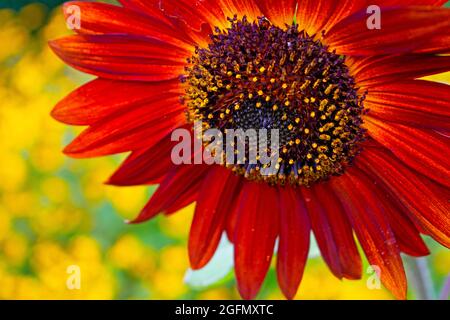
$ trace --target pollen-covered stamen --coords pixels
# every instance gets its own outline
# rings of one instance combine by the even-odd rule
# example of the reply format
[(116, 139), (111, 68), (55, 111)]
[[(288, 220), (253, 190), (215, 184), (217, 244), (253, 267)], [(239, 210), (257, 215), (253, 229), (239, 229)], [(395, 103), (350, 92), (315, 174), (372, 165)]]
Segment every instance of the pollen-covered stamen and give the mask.
[(287, 181), (293, 184), (306, 185), (342, 172), (359, 151), (358, 144), (364, 137), (364, 131), (361, 127), (364, 96), (358, 96), (357, 89), (345, 63), (345, 58), (329, 51), (320, 41), (316, 41), (295, 25), (282, 29), (273, 25), (265, 18), (252, 22), (230, 18), (231, 27), (226, 30), (216, 29), (208, 48), (198, 48), (195, 54), (189, 61), (190, 65), (186, 70), (186, 99), (189, 121), (202, 120), (207, 128), (230, 129), (279, 129), (280, 149), (276, 176), (268, 177), (260, 175), (260, 165), (235, 165), (235, 171), (251, 179), (263, 179), (276, 184), (283, 184)]

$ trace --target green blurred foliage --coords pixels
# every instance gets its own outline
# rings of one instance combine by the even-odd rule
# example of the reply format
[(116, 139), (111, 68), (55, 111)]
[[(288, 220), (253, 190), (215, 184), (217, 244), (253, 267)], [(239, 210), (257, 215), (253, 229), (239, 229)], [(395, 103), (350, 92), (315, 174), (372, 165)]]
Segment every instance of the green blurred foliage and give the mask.
[(51, 8), (65, 2), (66, 1), (60, 0), (43, 0), (39, 1), (27, 0), (0, 0), (0, 8), (7, 8), (18, 9), (24, 6), (29, 4), (38, 2), (46, 5)]

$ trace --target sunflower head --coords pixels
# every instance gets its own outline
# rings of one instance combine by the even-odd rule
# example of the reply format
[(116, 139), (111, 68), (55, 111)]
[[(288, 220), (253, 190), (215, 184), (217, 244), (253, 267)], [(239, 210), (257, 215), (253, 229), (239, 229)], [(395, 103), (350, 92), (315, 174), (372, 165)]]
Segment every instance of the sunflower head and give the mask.
[[(369, 28), (367, 0), (119, 0), (123, 7), (97, 3), (73, 2), (83, 10), (78, 35), (51, 42), (52, 49), (71, 66), (99, 77), (68, 96), (53, 110), (53, 116), (64, 123), (90, 126), (65, 149), (66, 154), (81, 158), (130, 152), (129, 157), (107, 182), (121, 186), (159, 184), (157, 190), (133, 223), (146, 221), (161, 213), (171, 214), (194, 202), (196, 206), (189, 239), (189, 256), (192, 269), (202, 268), (210, 261), (224, 233), (234, 245), (235, 273), (240, 294), (245, 298), (254, 298), (260, 290), (276, 247), (277, 276), (280, 287), (287, 298), (294, 298), (307, 261), (311, 233), (315, 235), (322, 257), (337, 278), (358, 279), (364, 274), (357, 239), (370, 264), (379, 267), (381, 281), (397, 298), (405, 299), (407, 287), (401, 252), (415, 257), (430, 254), (420, 234), (426, 234), (450, 248), (449, 162), (450, 100), (448, 85), (419, 79), (426, 76), (450, 70), (450, 42), (447, 34), (450, 27), (450, 10), (440, 7), (446, 0), (380, 0), (381, 23), (379, 29)], [(196, 122), (202, 122), (202, 134), (209, 129), (277, 131), (279, 140), (276, 150), (262, 150), (277, 154), (274, 176), (261, 174), (266, 165), (262, 161), (252, 162), (245, 153), (243, 162), (230, 165), (188, 164), (180, 165), (173, 162), (173, 130), (187, 128), (188, 135)], [(223, 149), (223, 157), (235, 157), (238, 150)], [(190, 149), (189, 160), (197, 156)]]
[(235, 17), (229, 20), (231, 25), (227, 30), (216, 29), (207, 48), (196, 48), (195, 54), (188, 60), (190, 65), (186, 70), (185, 82), (186, 92), (185, 99), (188, 109), (188, 121), (204, 121), (204, 128), (235, 129), (279, 130), (279, 149), (275, 175), (265, 176), (259, 172), (269, 164), (247, 162), (234, 167), (235, 172), (244, 175), (251, 180), (266, 180), (273, 184), (309, 185), (314, 182), (342, 173), (358, 152), (365, 133), (361, 126), (364, 109), (364, 95), (360, 95), (343, 57), (335, 53), (294, 24), (283, 28), (273, 25), (265, 17), (253, 22)]

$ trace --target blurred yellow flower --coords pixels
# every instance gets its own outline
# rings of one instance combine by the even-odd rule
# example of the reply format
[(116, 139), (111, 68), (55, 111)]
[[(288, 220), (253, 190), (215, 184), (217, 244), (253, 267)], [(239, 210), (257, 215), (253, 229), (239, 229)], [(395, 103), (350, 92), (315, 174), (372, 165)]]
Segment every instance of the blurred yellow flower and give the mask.
[(21, 155), (15, 153), (7, 152), (2, 152), (2, 164), (0, 167), (0, 190), (7, 191), (14, 191), (18, 190), (22, 187), (26, 180), (27, 174), (27, 169), (26, 164), (24, 160)]
[(149, 280), (155, 268), (155, 257), (154, 253), (133, 235), (125, 235), (119, 239), (109, 251), (109, 260), (118, 267), (127, 270), (137, 276)]
[(437, 272), (442, 276), (446, 277), (450, 276), (450, 252), (447, 250), (437, 251), (433, 256), (433, 261)]
[(111, 186), (105, 186), (106, 196), (120, 213), (123, 217), (127, 219), (131, 219), (135, 218), (136, 214), (143, 208), (147, 200), (148, 200), (146, 187), (135, 187), (119, 188)]
[(22, 235), (15, 233), (9, 233), (5, 239), (0, 247), (3, 254), (7, 262), (11, 265), (18, 265), (22, 263), (26, 257), (27, 252), (28, 248), (28, 242), (26, 238)]
[(192, 204), (182, 209), (175, 214), (167, 216), (163, 219), (159, 220), (162, 229), (164, 233), (171, 237), (182, 239), (186, 239), (188, 237), (189, 231), (193, 216), (195, 208), (195, 204)]
[(353, 299), (382, 299), (392, 299), (392, 295), (385, 290), (382, 286), (378, 289), (369, 289), (366, 284), (368, 275), (363, 272), (363, 278), (361, 281), (341, 280), (332, 275), (323, 261), (317, 258), (309, 261), (306, 267), (301, 286), (295, 298), (303, 300), (324, 299), (340, 300)]
[(29, 38), (29, 35), (25, 27), (20, 24), (13, 11), (6, 9), (2, 9), (0, 12), (0, 39), (8, 39), (8, 45), (4, 45), (0, 46), (0, 61), (2, 61), (12, 56), (12, 55), (20, 53), (25, 47)]

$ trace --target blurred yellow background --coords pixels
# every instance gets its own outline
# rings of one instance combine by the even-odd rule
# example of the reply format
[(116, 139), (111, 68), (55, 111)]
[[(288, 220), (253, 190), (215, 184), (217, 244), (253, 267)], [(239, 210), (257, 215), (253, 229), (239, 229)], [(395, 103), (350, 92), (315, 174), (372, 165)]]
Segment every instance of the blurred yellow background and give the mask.
[[(0, 299), (238, 299), (232, 274), (217, 282), (199, 287), (185, 281), (185, 274), (188, 267), (186, 241), (193, 210), (192, 206), (168, 218), (159, 217), (148, 223), (137, 226), (126, 225), (123, 221), (136, 215), (154, 190), (146, 187), (124, 188), (109, 187), (103, 184), (123, 157), (113, 157), (90, 160), (73, 160), (64, 156), (61, 150), (79, 131), (54, 121), (49, 114), (56, 102), (90, 78), (67, 67), (52, 54), (47, 45), (47, 41), (71, 33), (66, 27), (60, 8), (51, 9), (41, 4), (29, 4), (17, 10), (0, 9), (0, 271)], [(334, 278), (320, 258), (312, 258), (309, 263), (298, 295), (298, 299), (390, 299), (391, 295), (383, 289), (370, 291), (366, 285), (368, 274), (360, 281), (340, 281)], [(435, 287), (439, 290), (450, 268), (450, 252), (433, 244), (433, 254), (429, 259)], [(259, 297), (266, 299), (282, 299), (272, 269)], [(67, 269), (71, 265), (80, 266), (81, 289), (69, 289), (67, 285), (68, 274)]]

